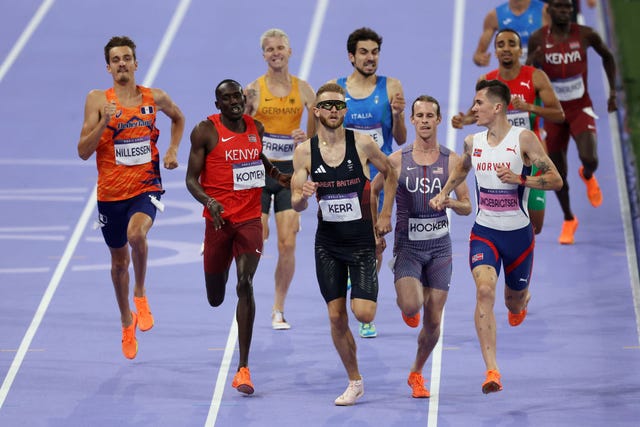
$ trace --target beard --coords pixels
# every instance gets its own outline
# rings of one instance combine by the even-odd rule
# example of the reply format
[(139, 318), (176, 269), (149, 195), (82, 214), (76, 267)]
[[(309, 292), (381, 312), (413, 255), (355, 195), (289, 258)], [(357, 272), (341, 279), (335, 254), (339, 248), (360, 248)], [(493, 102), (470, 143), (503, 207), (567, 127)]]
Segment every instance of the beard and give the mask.
[(333, 130), (337, 129), (341, 127), (344, 121), (344, 116), (340, 117), (337, 123), (330, 123), (326, 117), (320, 116), (319, 119), (323, 126), (324, 126), (329, 129)]
[(366, 71), (362, 68), (358, 67), (359, 66), (354, 65), (355, 69), (363, 76), (365, 77), (369, 77), (376, 74), (377, 70), (377, 66), (375, 66), (371, 72)]

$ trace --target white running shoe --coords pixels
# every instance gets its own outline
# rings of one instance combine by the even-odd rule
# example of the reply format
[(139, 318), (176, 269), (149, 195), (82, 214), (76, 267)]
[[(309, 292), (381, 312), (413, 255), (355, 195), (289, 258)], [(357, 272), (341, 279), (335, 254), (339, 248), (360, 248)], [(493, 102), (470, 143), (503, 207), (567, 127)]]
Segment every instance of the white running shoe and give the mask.
[(347, 388), (342, 395), (335, 399), (335, 405), (340, 406), (350, 406), (355, 404), (356, 400), (364, 395), (364, 389), (363, 380), (362, 378), (359, 380), (350, 380)]
[(272, 313), (272, 328), (275, 330), (287, 330), (291, 328), (290, 324), (284, 319), (284, 317), (283, 312), (277, 310), (273, 310)]

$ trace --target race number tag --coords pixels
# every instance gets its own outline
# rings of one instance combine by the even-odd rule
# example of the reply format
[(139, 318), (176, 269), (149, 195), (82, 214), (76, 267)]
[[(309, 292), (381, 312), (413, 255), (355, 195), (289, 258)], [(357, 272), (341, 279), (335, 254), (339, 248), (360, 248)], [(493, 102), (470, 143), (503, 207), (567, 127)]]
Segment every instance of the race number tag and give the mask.
[(295, 146), (293, 138), (289, 135), (271, 134), (265, 133), (262, 139), (263, 143), (263, 152), (267, 158), (280, 161), (287, 160), (292, 160)]
[(552, 85), (560, 101), (568, 101), (582, 98), (584, 94), (585, 90), (583, 79), (581, 75), (561, 80), (552, 81)]
[(232, 170), (234, 186), (234, 190), (242, 190), (265, 186), (265, 170), (263, 162), (260, 159), (255, 161), (234, 164)]
[(444, 215), (433, 218), (416, 218), (410, 217), (408, 224), (408, 234), (409, 240), (414, 241), (429, 240), (442, 237), (448, 234), (449, 230), (449, 223), (447, 215)]
[(378, 147), (382, 147), (384, 143), (383, 133), (381, 127), (375, 127), (371, 128), (362, 126), (364, 127), (358, 127), (348, 128), (351, 130), (356, 131), (370, 135), (374, 140), (378, 146)]
[(530, 130), (532, 129), (530, 119), (530, 113), (518, 110), (511, 110), (507, 112), (507, 118), (509, 122), (512, 126), (522, 127)]
[(344, 222), (362, 219), (359, 200), (357, 193), (344, 194), (332, 194), (323, 196), (319, 201), (319, 205), (322, 213), (323, 220), (329, 222)]
[(517, 188), (512, 189), (496, 190), (497, 189), (492, 190), (480, 188), (479, 203), (480, 208), (488, 211), (497, 212), (502, 212), (515, 211), (519, 209)]
[(149, 136), (118, 140), (114, 140), (115, 160), (118, 165), (132, 166), (139, 165), (151, 162), (151, 146)]

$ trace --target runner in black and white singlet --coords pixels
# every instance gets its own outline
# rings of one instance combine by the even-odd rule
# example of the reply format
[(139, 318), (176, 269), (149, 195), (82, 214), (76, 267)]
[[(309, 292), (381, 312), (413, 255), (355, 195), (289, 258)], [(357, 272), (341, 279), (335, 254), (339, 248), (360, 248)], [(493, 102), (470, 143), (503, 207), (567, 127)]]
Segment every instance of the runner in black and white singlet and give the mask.
[[(532, 268), (534, 243), (533, 230), (528, 217), (526, 204), (529, 188), (556, 190), (562, 186), (562, 179), (537, 137), (531, 130), (510, 125), (506, 114), (511, 97), (508, 85), (498, 80), (483, 80), (477, 83), (472, 111), (479, 126), (484, 126), (488, 130), (465, 137), (462, 160), (451, 172), (450, 177), (440, 193), (431, 200), (432, 208), (443, 209), (449, 193), (464, 180), (473, 166), (476, 180), (477, 217), (470, 236), (469, 262), (476, 287), (475, 325), (486, 369), (486, 379), (482, 385), (483, 394), (503, 390), (496, 355), (496, 326), (494, 307), (498, 276), (503, 263), (505, 276), (505, 303), (508, 309), (508, 321), (511, 326), (517, 326), (524, 321), (530, 296), (529, 289)], [(533, 165), (541, 172), (535, 176), (528, 175)]]
[[(292, 195), (291, 206), (299, 212), (308, 208), (308, 199), (316, 193), (319, 208), (315, 247), (316, 273), (321, 291), (327, 305), (333, 342), (349, 377), (349, 386), (335, 401), (336, 406), (353, 405), (364, 393), (363, 381), (359, 371), (354, 338), (350, 329), (346, 303), (347, 281), (350, 274), (352, 282), (350, 308), (359, 322), (372, 322), (377, 307), (376, 238), (391, 231), (391, 211), (397, 185), (397, 178), (388, 158), (380, 149), (371, 136), (347, 130), (342, 126), (347, 108), (344, 89), (335, 83), (327, 83), (318, 89), (314, 111), (318, 126), (317, 136), (303, 142), (296, 148), (293, 159), (294, 169), (291, 186)], [(373, 164), (384, 178), (384, 190), (387, 195), (380, 213), (371, 208), (370, 199), (369, 163)], [(374, 211), (378, 218), (373, 220)]]

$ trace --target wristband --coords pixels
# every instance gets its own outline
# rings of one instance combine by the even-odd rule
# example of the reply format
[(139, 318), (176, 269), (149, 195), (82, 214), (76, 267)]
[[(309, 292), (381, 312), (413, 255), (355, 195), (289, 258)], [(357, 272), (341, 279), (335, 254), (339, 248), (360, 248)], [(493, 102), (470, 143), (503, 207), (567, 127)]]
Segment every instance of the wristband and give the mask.
[(527, 175), (523, 174), (521, 175), (520, 176), (520, 185), (525, 186), (526, 186), (526, 176)]

